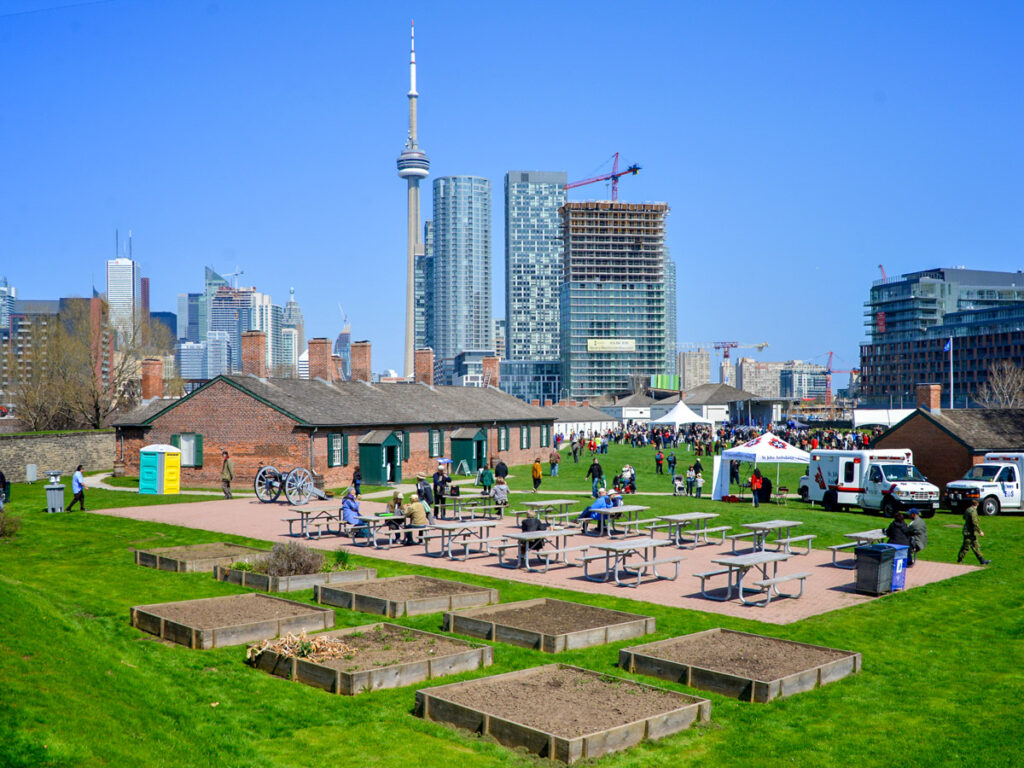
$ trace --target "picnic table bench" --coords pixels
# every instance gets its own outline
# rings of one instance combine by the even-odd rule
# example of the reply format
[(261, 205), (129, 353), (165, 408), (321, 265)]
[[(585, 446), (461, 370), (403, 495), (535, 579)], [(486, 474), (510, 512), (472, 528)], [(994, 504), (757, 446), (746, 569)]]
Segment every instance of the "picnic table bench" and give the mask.
[(837, 561), (838, 554), (843, 551), (867, 544), (871, 544), (886, 538), (885, 533), (880, 529), (873, 529), (873, 530), (844, 534), (846, 538), (854, 539), (853, 541), (841, 544), (833, 545), (827, 547), (832, 553), (832, 565), (838, 568), (853, 570), (856, 564), (842, 564)]
[[(338, 502), (327, 505), (306, 506), (298, 507), (294, 506), (289, 507), (289, 511), (295, 513), (295, 517), (281, 518), (282, 522), (287, 522), (289, 527), (289, 536), (304, 536), (311, 539), (310, 528), (315, 528), (319, 539), (324, 528), (330, 533), (342, 535), (345, 524)], [(330, 531), (331, 524), (338, 524), (338, 531)], [(299, 530), (296, 535), (295, 524), (299, 524)]]
[[(742, 604), (763, 607), (769, 604), (773, 593), (778, 596), (799, 598), (803, 591), (803, 581), (810, 574), (804, 573), (778, 576), (778, 563), (789, 559), (791, 553), (783, 552), (756, 551), (748, 554), (712, 558), (711, 562), (725, 568), (693, 574), (701, 580), (701, 593), (703, 597), (718, 601), (726, 601), (732, 598), (734, 588)], [(746, 574), (750, 569), (757, 569), (761, 574), (762, 579), (754, 584), (765, 597), (760, 601), (751, 601), (746, 599), (743, 581)], [(711, 595), (706, 592), (706, 582), (710, 577), (728, 574), (727, 594), (723, 597)], [(777, 584), (796, 579), (801, 580), (801, 588), (799, 594), (788, 594), (778, 591)], [(772, 567), (772, 575), (768, 574), (769, 565)]]

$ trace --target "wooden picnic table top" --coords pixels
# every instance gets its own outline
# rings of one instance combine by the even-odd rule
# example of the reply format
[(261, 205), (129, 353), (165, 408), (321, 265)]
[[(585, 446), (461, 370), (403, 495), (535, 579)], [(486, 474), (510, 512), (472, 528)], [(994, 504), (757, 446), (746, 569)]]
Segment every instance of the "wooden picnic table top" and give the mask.
[(757, 531), (766, 531), (775, 530), (783, 528), (790, 528), (799, 526), (803, 524), (801, 521), (777, 520), (771, 520), (762, 522), (742, 524), (742, 527)]
[(685, 522), (705, 520), (711, 519), (719, 517), (719, 513), (693, 512), (659, 516), (655, 519), (676, 522)]
[(733, 567), (746, 568), (767, 563), (783, 561), (789, 559), (791, 554), (783, 552), (772, 552), (760, 551), (752, 553), (740, 555), (725, 556), (711, 559), (712, 563)]

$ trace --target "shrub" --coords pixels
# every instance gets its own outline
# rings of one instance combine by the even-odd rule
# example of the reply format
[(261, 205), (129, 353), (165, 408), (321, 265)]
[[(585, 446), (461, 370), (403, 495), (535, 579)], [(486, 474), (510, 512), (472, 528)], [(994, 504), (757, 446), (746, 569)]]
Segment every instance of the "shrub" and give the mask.
[(328, 571), (337, 571), (352, 569), (351, 560), (351, 553), (345, 549), (340, 549), (333, 552), (330, 563), (325, 563), (323, 570)]
[(0, 511), (0, 538), (10, 538), (14, 536), (21, 527), (21, 519), (3, 511)]
[(253, 566), (256, 571), (272, 576), (287, 576), (313, 574), (321, 571), (324, 561), (324, 557), (322, 553), (295, 542), (280, 544), (275, 544), (270, 554), (254, 562)]
[(253, 563), (246, 561), (240, 561), (232, 564), (231, 569), (232, 570), (251, 572), (255, 570)]

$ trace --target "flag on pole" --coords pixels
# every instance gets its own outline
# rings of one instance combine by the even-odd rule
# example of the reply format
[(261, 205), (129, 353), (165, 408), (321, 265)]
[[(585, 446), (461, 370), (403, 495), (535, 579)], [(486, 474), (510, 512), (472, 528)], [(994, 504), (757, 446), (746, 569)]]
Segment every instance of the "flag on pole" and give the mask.
[(950, 337), (947, 341), (943, 349), (943, 352), (948, 352), (951, 350), (952, 342), (952, 337)]

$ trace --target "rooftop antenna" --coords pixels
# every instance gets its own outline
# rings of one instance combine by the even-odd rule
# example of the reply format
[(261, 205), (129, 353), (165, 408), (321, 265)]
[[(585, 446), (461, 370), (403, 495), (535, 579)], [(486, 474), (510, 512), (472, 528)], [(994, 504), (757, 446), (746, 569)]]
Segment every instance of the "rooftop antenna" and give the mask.
[(115, 227), (115, 259), (119, 257), (120, 246), (119, 245), (119, 230)]
[(129, 230), (128, 245), (128, 258), (131, 259), (132, 257), (132, 230)]
[(338, 306), (339, 310), (343, 317), (343, 323), (348, 324), (348, 318), (340, 302), (339, 301)]

